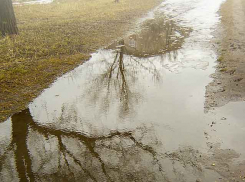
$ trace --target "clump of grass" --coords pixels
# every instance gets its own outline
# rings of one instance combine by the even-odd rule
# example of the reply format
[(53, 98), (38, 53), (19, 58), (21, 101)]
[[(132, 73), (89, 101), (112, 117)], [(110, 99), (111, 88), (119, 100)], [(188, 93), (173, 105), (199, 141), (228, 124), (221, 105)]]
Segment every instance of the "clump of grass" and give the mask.
[(42, 5), (26, 5), (14, 7), (19, 29), (19, 35), (10, 37), (0, 37), (0, 82), (1, 86), (0, 93), (0, 121), (4, 120), (11, 114), (25, 108), (25, 106), (45, 88), (58, 76), (72, 69), (83, 62), (82, 61), (88, 59), (90, 53), (103, 46), (107, 45), (113, 40), (123, 35), (135, 19), (152, 8), (160, 2), (159, 0), (124, 0), (114, 4), (114, 0), (56, 0), (54, 3)]
[(220, 56), (217, 60), (217, 62), (221, 62), (220, 63), (224, 61), (224, 57), (222, 56)]
[(229, 70), (226, 68), (221, 68), (220, 71), (223, 72), (227, 72)]

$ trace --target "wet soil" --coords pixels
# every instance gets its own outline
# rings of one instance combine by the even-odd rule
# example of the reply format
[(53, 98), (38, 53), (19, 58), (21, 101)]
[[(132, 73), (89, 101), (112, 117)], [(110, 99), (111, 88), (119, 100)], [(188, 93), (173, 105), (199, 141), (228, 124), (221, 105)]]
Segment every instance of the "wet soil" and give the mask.
[(207, 110), (213, 108), (222, 106), (230, 102), (245, 101), (245, 1), (239, 0), (227, 0), (221, 7), (219, 12), (221, 16), (221, 23), (219, 27), (214, 34), (215, 38), (214, 46), (216, 47), (219, 55), (218, 61), (218, 65), (216, 67), (216, 72), (211, 77), (215, 79), (207, 87), (206, 99), (206, 103), (205, 103)]

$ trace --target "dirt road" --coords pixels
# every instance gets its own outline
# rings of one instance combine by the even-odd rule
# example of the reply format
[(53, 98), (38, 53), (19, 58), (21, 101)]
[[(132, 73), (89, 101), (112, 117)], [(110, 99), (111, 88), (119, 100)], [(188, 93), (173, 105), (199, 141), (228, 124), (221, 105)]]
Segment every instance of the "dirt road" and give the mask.
[(227, 0), (221, 7), (220, 12), (221, 17), (222, 15), (221, 23), (219, 27), (215, 33), (215, 45), (217, 49), (219, 56), (218, 63), (216, 71), (212, 76), (215, 80), (207, 86), (206, 101), (206, 107), (209, 109), (215, 107), (219, 107), (224, 105), (229, 102), (238, 101), (245, 101), (245, 1), (241, 0)]

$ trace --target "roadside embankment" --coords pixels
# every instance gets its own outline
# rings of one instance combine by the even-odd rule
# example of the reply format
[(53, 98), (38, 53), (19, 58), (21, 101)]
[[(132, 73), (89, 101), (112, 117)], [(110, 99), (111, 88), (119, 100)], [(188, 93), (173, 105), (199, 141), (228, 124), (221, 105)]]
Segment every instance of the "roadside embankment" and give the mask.
[(0, 38), (0, 83), (1, 87), (0, 92), (0, 121), (3, 121), (12, 114), (21, 110), (44, 89), (48, 87), (57, 77), (71, 70), (89, 58), (91, 53), (100, 48), (107, 45), (112, 41), (124, 35), (138, 18), (160, 3), (160, 0), (123, 0), (116, 3), (112, 0), (68, 0), (70, 1), (60, 0), (50, 4), (18, 5), (14, 6), (19, 30), (19, 36)]
[(219, 56), (217, 60), (218, 63), (216, 68), (216, 72), (211, 76), (215, 80), (207, 86), (206, 97), (206, 101), (205, 106), (208, 111), (211, 108), (223, 106), (229, 102), (238, 101), (245, 101), (245, 1), (241, 0), (227, 0), (221, 7), (220, 11), (221, 19), (221, 23), (220, 28), (216, 30), (215, 35), (215, 45), (217, 49)]

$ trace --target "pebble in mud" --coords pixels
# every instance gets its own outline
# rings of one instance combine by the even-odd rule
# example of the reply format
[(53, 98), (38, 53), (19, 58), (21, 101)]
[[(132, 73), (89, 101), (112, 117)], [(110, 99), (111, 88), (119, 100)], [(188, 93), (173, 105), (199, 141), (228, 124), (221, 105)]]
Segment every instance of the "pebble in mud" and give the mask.
[(207, 132), (204, 132), (204, 135), (207, 140), (210, 138), (210, 137)]
[(212, 126), (216, 124), (217, 123), (213, 121), (210, 125), (210, 127), (214, 127)]
[(239, 82), (244, 79), (242, 78), (238, 78), (233, 81), (235, 82)]

